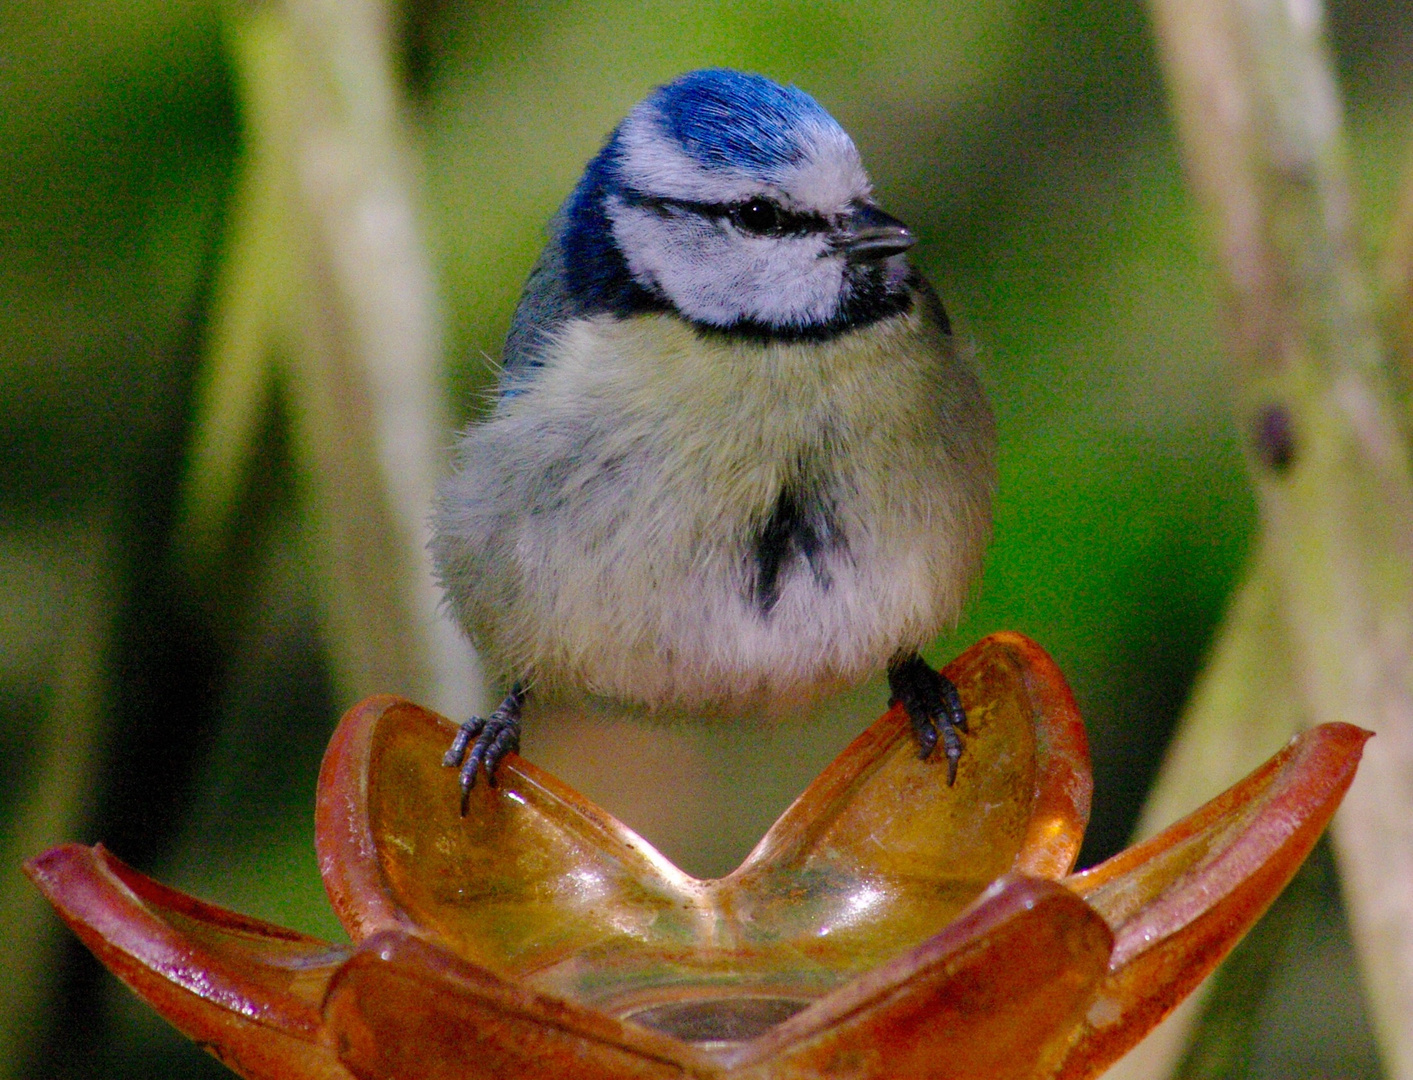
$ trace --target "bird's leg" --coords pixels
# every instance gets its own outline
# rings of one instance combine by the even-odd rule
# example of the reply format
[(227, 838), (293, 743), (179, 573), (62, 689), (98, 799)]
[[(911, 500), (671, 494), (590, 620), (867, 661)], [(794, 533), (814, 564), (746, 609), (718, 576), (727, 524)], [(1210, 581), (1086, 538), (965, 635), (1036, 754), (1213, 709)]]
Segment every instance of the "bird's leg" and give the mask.
[[(521, 731), (521, 714), (527, 691), (517, 681), (500, 705), (487, 718), (473, 717), (462, 724), (443, 758), (443, 767), (455, 768), (460, 765), (461, 813), (464, 817), (468, 807), (470, 791), (474, 788), (478, 771), (484, 763), (488, 785), (495, 787), (495, 773), (501, 761), (508, 753), (518, 750)], [(466, 749), (471, 744), (469, 755)]]
[(890, 706), (901, 703), (908, 715), (922, 758), (929, 757), (941, 736), (948, 763), (948, 785), (954, 784), (962, 747), (960, 733), (968, 733), (966, 714), (955, 685), (944, 675), (930, 667), (918, 654), (914, 653), (896, 658), (889, 664)]

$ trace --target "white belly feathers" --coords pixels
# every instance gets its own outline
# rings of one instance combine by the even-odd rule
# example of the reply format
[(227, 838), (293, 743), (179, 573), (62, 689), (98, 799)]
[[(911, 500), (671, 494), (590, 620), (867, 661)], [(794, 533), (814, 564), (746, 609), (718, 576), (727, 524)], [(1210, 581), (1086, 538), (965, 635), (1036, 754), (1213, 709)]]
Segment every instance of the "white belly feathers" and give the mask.
[(900, 651), (921, 648), (956, 617), (986, 539), (991, 470), (988, 439), (963, 440), (955, 433), (990, 427), (957, 420), (986, 408), (979, 387), (946, 338), (915, 306), (914, 311), (822, 343), (797, 345), (706, 335), (670, 315), (571, 322), (550, 345), (555, 358), (463, 441), (454, 499), (442, 501), (438, 558), (459, 615), (490, 660), (512, 675), (530, 674), (537, 693), (566, 684), (649, 704), (702, 705), (807, 691), (865, 677)]

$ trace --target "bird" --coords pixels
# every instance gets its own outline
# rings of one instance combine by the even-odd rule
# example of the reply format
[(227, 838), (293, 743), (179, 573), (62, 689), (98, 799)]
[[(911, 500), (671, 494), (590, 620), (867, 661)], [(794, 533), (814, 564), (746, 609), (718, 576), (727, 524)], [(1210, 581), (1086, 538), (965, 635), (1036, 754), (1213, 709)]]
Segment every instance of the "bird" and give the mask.
[(855, 144), (836, 120), (806, 92), (756, 74), (712, 67), (685, 74), (651, 91), (611, 132), (553, 218), (510, 325), (491, 414), (458, 436), (454, 467), (435, 492), (430, 552), (446, 605), (509, 693), (492, 713), (462, 723), (443, 763), (460, 771), (462, 813), (481, 769), (493, 786), (501, 759), (518, 748), (526, 697), (581, 692), (646, 707), (745, 713), (765, 701), (807, 701), (887, 670), (891, 705), (902, 703), (923, 759), (942, 742), (952, 785), (969, 728), (957, 688), (919, 653), (959, 617), (990, 537), (996, 449), (994, 419), (967, 348), (957, 341), (938, 295), (906, 258), (916, 234), (878, 206)]

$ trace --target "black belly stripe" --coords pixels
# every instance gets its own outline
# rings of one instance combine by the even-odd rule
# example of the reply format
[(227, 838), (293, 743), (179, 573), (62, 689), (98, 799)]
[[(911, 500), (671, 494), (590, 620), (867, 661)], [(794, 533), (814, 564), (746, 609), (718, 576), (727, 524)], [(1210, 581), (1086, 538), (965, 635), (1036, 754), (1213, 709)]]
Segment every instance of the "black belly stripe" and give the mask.
[(802, 486), (787, 484), (780, 491), (770, 513), (757, 530), (750, 544), (754, 569), (749, 600), (760, 615), (768, 616), (779, 599), (782, 581), (794, 565), (803, 559), (813, 574), (817, 585), (826, 592), (832, 585), (825, 556), (844, 548), (844, 538), (826, 501), (817, 494), (808, 493)]

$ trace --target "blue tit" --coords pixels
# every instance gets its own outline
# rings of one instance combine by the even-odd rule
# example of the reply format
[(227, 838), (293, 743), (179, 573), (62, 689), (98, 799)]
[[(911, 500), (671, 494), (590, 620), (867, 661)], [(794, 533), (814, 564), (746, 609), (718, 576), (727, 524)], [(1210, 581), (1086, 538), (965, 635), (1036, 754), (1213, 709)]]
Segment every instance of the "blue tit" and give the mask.
[(797, 702), (859, 681), (886, 667), (893, 700), (904, 704), (924, 759), (941, 738), (953, 781), (967, 721), (955, 687), (920, 658), (918, 651), (956, 620), (989, 538), (994, 475), (995, 426), (981, 386), (932, 288), (904, 257), (915, 236), (876, 205), (856, 147), (841, 126), (806, 93), (757, 75), (704, 69), (682, 76), (647, 96), (613, 131), (549, 226), (549, 240), (527, 281), (509, 332), (494, 412), (459, 439), (456, 470), (438, 488), (431, 550), (449, 608), (511, 692), (489, 717), (467, 721), (446, 757), (468, 793), (483, 765), (491, 782), (500, 759), (517, 746), (525, 697), (575, 689), (643, 705), (717, 711), (784, 699)]

